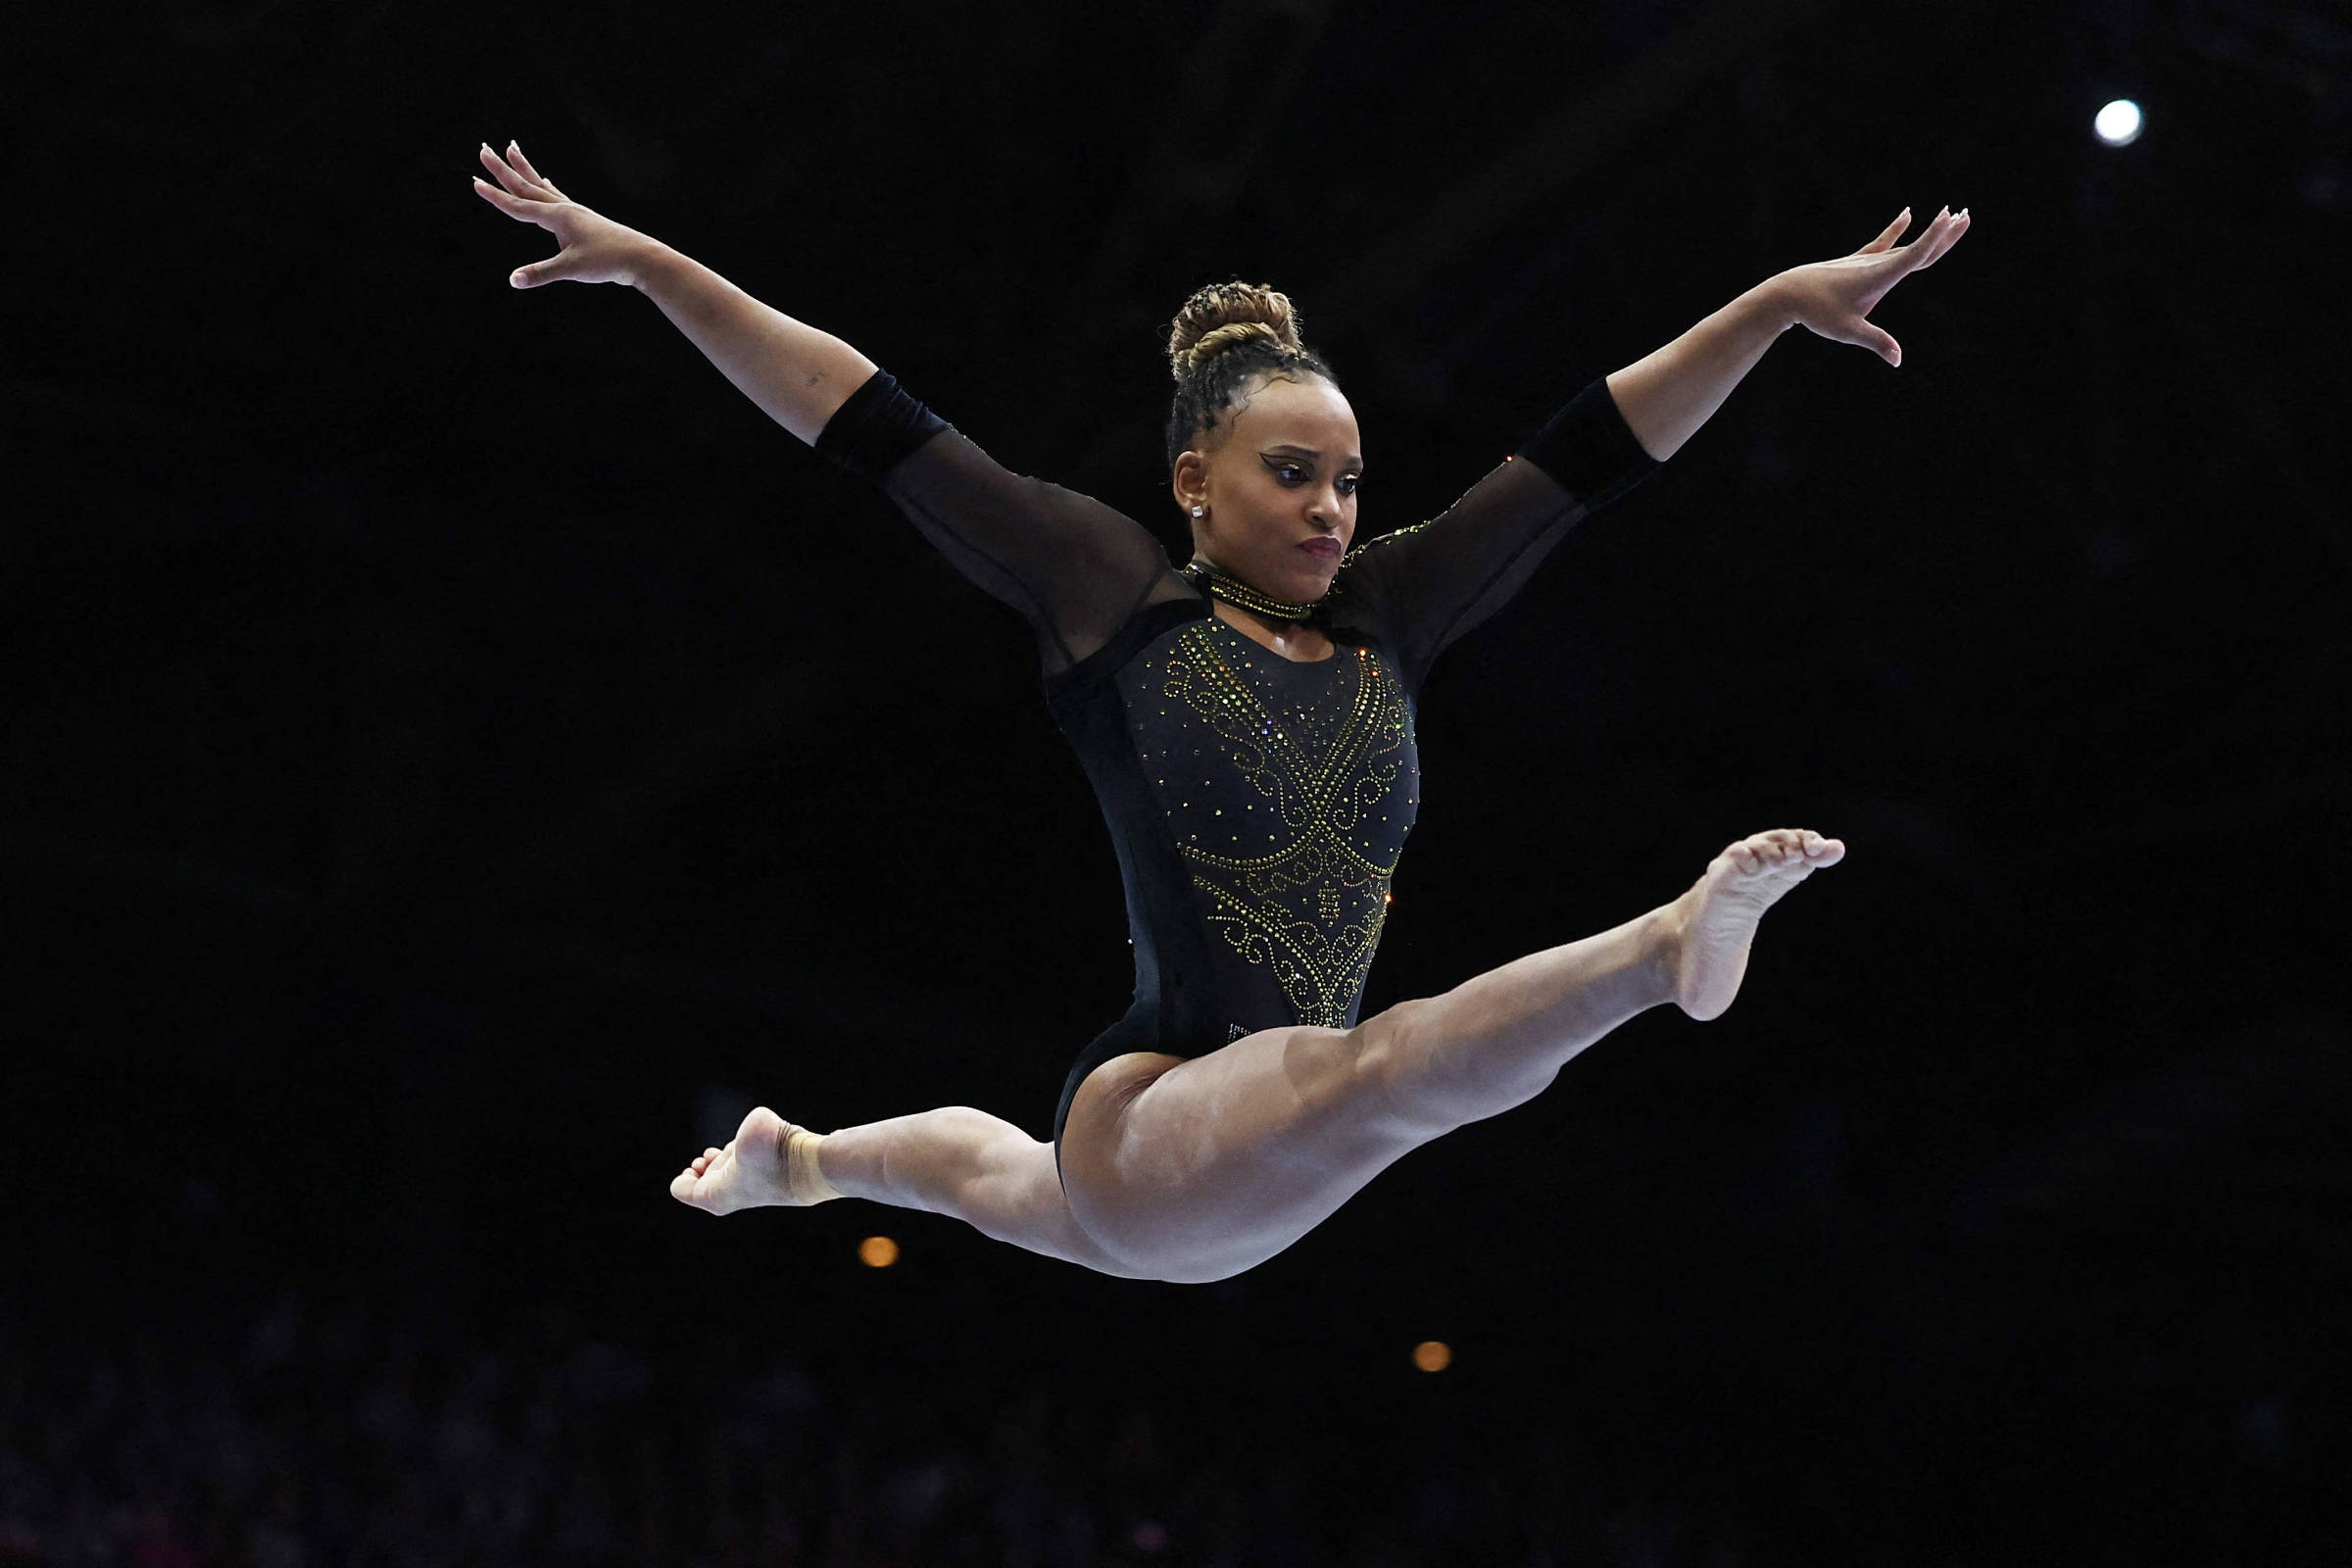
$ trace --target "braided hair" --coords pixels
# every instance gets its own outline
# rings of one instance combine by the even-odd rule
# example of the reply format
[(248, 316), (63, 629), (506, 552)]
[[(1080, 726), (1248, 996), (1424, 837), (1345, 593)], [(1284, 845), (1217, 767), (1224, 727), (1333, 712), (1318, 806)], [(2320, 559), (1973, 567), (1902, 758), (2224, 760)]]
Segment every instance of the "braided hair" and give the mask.
[(1187, 300), (1171, 325), (1168, 352), (1176, 388), (1167, 426), (1167, 458), (1172, 469), (1177, 459), (1241, 402), (1240, 391), (1258, 373), (1296, 381), (1310, 373), (1336, 385), (1338, 380), (1324, 361), (1301, 341), (1298, 315), (1287, 297), (1267, 286), (1235, 281), (1201, 286)]

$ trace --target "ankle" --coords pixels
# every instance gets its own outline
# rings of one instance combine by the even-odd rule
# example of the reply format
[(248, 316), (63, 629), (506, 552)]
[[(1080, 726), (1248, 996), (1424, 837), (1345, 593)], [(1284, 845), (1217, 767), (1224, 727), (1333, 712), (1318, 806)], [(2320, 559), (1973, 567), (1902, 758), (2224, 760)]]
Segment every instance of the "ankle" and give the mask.
[(1642, 997), (1646, 1007), (1677, 1002), (1689, 921), (1683, 899), (1673, 903), (1654, 908), (1638, 921), (1642, 956), (1637, 967)]
[(792, 1202), (799, 1205), (810, 1205), (846, 1196), (823, 1174), (819, 1157), (826, 1136), (793, 1128), (787, 1135), (786, 1159), (788, 1192)]

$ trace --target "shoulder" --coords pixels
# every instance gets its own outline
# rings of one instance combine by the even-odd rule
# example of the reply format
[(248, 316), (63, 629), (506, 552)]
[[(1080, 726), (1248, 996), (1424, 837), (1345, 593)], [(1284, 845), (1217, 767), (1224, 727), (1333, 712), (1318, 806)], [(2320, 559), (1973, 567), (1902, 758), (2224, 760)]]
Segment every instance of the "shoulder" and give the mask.
[(1358, 545), (1346, 556), (1341, 568), (1341, 579), (1370, 558), (1377, 563), (1378, 555), (1383, 549), (1419, 534), (1433, 525), (1426, 521), (1380, 534)]
[(1196, 593), (1163, 599), (1146, 598), (1103, 645), (1066, 668), (1047, 674), (1045, 685), (1050, 704), (1080, 700), (1089, 691), (1110, 688), (1120, 672), (1152, 647), (1189, 623), (1210, 617), (1208, 601)]

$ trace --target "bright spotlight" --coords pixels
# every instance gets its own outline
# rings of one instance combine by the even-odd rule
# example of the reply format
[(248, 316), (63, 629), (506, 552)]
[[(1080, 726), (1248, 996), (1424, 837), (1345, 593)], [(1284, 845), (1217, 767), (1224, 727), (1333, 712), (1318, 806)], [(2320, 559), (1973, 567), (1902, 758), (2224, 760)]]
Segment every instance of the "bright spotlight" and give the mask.
[(2103, 143), (2115, 147), (2127, 146), (2137, 139), (2143, 127), (2143, 118), (2139, 106), (2128, 99), (2118, 99), (2105, 104), (2094, 117), (2094, 132)]

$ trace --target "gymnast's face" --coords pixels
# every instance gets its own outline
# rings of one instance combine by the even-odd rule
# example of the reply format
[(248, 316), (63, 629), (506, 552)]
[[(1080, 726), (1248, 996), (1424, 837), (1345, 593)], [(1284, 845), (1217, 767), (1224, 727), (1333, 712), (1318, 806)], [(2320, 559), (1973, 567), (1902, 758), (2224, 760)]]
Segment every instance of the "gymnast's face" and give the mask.
[(1351, 408), (1336, 386), (1316, 375), (1292, 380), (1259, 375), (1245, 385), (1240, 402), (1175, 463), (1174, 495), (1191, 524), (1197, 558), (1275, 598), (1302, 604), (1318, 600), (1328, 591), (1356, 527), (1358, 484), (1363, 466), (1357, 425)]

